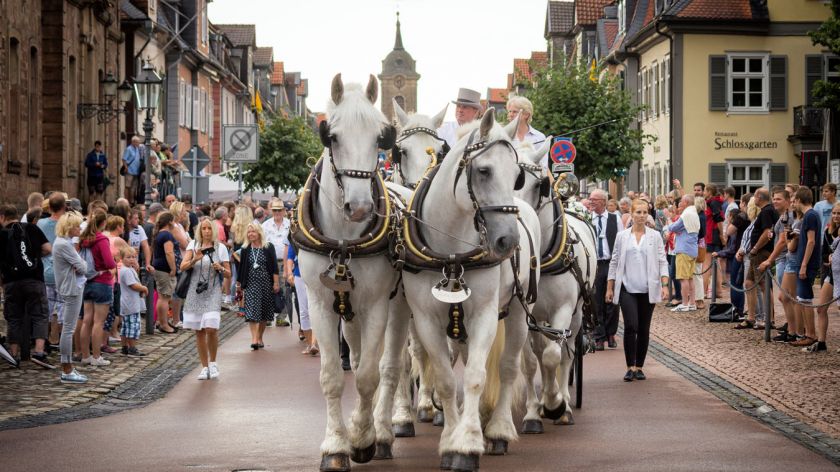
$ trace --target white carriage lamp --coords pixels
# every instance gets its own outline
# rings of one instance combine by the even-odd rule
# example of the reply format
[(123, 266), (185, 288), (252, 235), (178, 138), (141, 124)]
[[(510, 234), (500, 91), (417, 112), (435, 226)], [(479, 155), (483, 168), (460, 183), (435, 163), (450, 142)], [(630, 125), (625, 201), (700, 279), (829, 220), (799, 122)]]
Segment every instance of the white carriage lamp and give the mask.
[(569, 198), (578, 194), (579, 188), (579, 182), (576, 176), (572, 173), (566, 172), (559, 175), (556, 183), (555, 184), (555, 192), (564, 200)]
[(139, 75), (134, 78), (134, 89), (137, 107), (140, 110), (146, 110), (148, 119), (153, 116), (158, 103), (161, 85), (163, 81), (150, 62), (146, 61), (143, 66)]

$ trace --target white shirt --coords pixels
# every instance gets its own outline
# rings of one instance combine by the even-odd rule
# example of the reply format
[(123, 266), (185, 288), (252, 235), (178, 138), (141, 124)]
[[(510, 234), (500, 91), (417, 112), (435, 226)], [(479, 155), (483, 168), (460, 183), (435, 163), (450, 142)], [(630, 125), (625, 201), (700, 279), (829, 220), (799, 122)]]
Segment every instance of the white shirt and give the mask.
[(273, 217), (263, 222), (262, 227), (266, 237), (266, 240), (274, 246), (278, 260), (285, 260), (287, 252), (288, 241), (288, 237), (290, 229), (290, 221), (288, 218), (284, 218), (282, 223), (279, 226), (275, 221)]
[[(598, 240), (595, 241), (596, 249), (595, 255), (600, 260), (609, 260), (611, 257), (611, 253), (609, 244), (606, 238), (606, 232), (609, 212), (605, 210), (601, 215), (593, 211), (592, 214), (592, 223), (595, 228), (596, 234), (596, 238), (601, 239), (603, 257), (598, 257)], [(616, 232), (620, 230), (620, 218), (617, 218)]]
[[(546, 139), (546, 136), (541, 132), (530, 126), (529, 129), (526, 133), (521, 141), (518, 138), (518, 133), (514, 138), (512, 142), (513, 146), (518, 149), (522, 142), (531, 144), (535, 150), (540, 147)], [(548, 159), (548, 152), (540, 158), (540, 165), (547, 169), (549, 164)]]
[(140, 247), (143, 241), (147, 241), (148, 238), (142, 226), (139, 225), (133, 229), (129, 233), (129, 244), (132, 248), (137, 249), (139, 254)]
[(441, 127), (437, 129), (437, 133), (440, 138), (446, 141), (450, 148), (454, 147), (457, 141), (456, 136), (456, 131), (460, 126), (456, 121), (451, 122), (445, 122)]
[[(227, 248), (224, 244), (220, 243), (216, 245), (216, 253), (220, 262), (222, 263), (226, 262), (230, 262), (230, 256)], [(196, 241), (191, 241), (188, 245), (187, 250), (195, 251)]]
[(646, 234), (641, 237), (637, 243), (636, 238), (631, 231), (630, 243), (627, 248), (626, 253), (626, 265), (622, 280), (622, 284), (628, 293), (648, 293), (648, 282), (645, 274), (647, 274), (647, 259), (644, 250), (644, 246)]

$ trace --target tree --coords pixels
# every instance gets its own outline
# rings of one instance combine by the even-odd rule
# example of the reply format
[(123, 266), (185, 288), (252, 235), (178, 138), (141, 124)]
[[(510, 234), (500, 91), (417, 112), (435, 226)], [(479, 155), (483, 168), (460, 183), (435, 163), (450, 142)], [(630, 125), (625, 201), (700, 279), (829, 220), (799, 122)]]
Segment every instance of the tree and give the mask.
[[(815, 31), (808, 32), (814, 44), (826, 47), (834, 54), (840, 56), (840, 0), (832, 0), (831, 4), (831, 8), (833, 15), (828, 19)], [(815, 99), (816, 106), (830, 108), (834, 110), (840, 110), (840, 82), (836, 81), (831, 82), (823, 80), (816, 82), (812, 95)]]
[(310, 172), (307, 161), (310, 156), (318, 157), (322, 151), (323, 147), (319, 139), (300, 117), (287, 118), (277, 113), (260, 135), (260, 162), (246, 165), (242, 175), (246, 192), (256, 189), (272, 189), (276, 198), (281, 190), (295, 192), (303, 186)]
[(635, 128), (642, 107), (633, 105), (629, 93), (621, 90), (618, 78), (608, 74), (602, 80), (591, 80), (592, 71), (585, 66), (559, 67), (537, 73), (534, 85), (526, 91), (526, 96), (532, 101), (535, 111), (531, 125), (549, 135), (572, 137), (576, 148), (575, 173), (583, 177), (607, 180), (621, 175), (633, 162), (641, 160), (644, 146), (655, 141), (655, 137)]

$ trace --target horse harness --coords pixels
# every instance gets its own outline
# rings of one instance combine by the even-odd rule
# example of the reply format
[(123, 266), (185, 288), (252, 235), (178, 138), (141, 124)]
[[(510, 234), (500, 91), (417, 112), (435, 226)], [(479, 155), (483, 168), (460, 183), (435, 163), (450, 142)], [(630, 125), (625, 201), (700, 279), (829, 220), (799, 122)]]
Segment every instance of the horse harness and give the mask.
[[(329, 162), (332, 169), (335, 180), (342, 194), (344, 193), (344, 189), (341, 178), (344, 177), (371, 180), (371, 186), (375, 188), (374, 177), (378, 172), (379, 163), (377, 159), (377, 167), (372, 171), (352, 169), (340, 169), (336, 166), (333, 151), (333, 146), (337, 139), (331, 132), (329, 123), (326, 120), (321, 122), (319, 129), (320, 138), (323, 145), (328, 148), (330, 157)], [(381, 149), (388, 149), (394, 146), (396, 135), (396, 130), (394, 126), (385, 124), (380, 135), (377, 139), (377, 146)]]
[(429, 147), (426, 152), (431, 158), (428, 168), (435, 167), (439, 164), (450, 150), (448, 143), (442, 138), (440, 138), (435, 130), (424, 127), (414, 127), (402, 131), (399, 135), (391, 149), (391, 160), (394, 164), (404, 186), (413, 190), (417, 188), (417, 183), (409, 183), (402, 171), (402, 160), (403, 152), (400, 143), (412, 135), (420, 133), (428, 135), (437, 140), (442, 142), (442, 149), (435, 154), (433, 147)]

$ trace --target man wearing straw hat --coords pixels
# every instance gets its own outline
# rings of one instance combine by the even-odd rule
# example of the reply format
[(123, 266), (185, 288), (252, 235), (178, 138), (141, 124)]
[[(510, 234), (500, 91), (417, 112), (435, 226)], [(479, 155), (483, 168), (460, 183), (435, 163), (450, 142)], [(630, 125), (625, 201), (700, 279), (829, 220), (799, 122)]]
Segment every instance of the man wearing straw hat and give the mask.
[(465, 88), (460, 88), (457, 99), (453, 102), (456, 106), (455, 112), (456, 122), (445, 122), (437, 131), (439, 137), (445, 140), (450, 147), (454, 147), (456, 140), (456, 131), (459, 127), (471, 122), (479, 118), (483, 109), (480, 100), (480, 92)]

